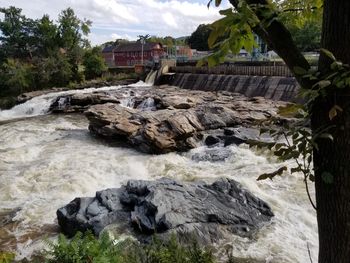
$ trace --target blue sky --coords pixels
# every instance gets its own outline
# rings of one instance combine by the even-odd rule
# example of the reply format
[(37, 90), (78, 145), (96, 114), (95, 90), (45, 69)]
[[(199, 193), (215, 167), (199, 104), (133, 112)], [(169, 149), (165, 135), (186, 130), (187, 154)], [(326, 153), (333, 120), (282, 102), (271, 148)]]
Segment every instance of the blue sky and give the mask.
[[(199, 24), (212, 22), (219, 18), (218, 9), (214, 7), (207, 8), (207, 0), (106, 0), (8, 0), (0, 0), (0, 7), (6, 7), (13, 5), (23, 9), (23, 13), (29, 17), (38, 18), (47, 13), (52, 19), (56, 20), (59, 12), (68, 7), (72, 7), (80, 18), (87, 18), (93, 22), (89, 38), (93, 44), (100, 44), (104, 42), (118, 38), (136, 39), (139, 34), (146, 34), (164, 36), (171, 35), (175, 37), (188, 35), (196, 29)], [(227, 8), (228, 2), (224, 0), (221, 9)]]

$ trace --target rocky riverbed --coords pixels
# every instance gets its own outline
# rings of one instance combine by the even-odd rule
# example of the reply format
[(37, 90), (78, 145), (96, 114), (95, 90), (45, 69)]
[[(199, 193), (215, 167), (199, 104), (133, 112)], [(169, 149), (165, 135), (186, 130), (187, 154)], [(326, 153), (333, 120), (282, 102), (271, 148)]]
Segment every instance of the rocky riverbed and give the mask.
[[(249, 127), (255, 127), (258, 122), (273, 117), (284, 121), (277, 113), (279, 107), (286, 105), (286, 102), (279, 102), (265, 99), (261, 97), (249, 98), (238, 94), (226, 92), (210, 92), (185, 90), (174, 87), (164, 86), (150, 88), (126, 88), (111, 92), (96, 92), (88, 94), (76, 94), (58, 97), (52, 104), (50, 108), (54, 113), (67, 112), (84, 112), (90, 123), (88, 128), (95, 134), (111, 140), (124, 142), (143, 152), (160, 154), (175, 151), (185, 151), (199, 146), (204, 139), (209, 143), (214, 144), (206, 136), (216, 130), (238, 126)], [(221, 135), (226, 144), (237, 142), (237, 132), (230, 133), (226, 129), (225, 138)]]

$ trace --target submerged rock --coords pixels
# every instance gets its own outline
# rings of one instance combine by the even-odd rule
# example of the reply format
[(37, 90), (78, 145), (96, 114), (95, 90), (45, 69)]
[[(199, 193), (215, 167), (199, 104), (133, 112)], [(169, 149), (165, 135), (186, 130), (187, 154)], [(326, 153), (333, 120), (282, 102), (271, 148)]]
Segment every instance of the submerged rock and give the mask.
[(152, 234), (167, 235), (174, 232), (181, 238), (194, 237), (205, 243), (213, 242), (232, 234), (243, 236), (248, 236), (254, 232), (266, 222), (270, 220), (273, 214), (270, 208), (266, 203), (245, 190), (234, 180), (226, 179), (221, 179), (211, 184), (207, 184), (203, 182), (187, 183), (182, 183), (165, 178), (154, 181), (131, 180), (123, 187), (116, 189), (109, 189), (97, 192), (95, 197), (77, 198), (57, 211), (58, 222), (63, 232), (71, 237), (78, 231), (92, 230), (97, 235), (106, 227), (112, 225), (123, 226), (124, 230), (129, 229), (141, 240), (145, 240)]

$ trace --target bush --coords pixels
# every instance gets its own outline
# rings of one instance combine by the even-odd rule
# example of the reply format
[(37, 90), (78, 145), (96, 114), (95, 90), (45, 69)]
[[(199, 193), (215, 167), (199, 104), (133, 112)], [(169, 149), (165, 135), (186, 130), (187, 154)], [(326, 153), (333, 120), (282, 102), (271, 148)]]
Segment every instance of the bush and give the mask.
[(131, 240), (127, 240), (114, 243), (109, 237), (107, 233), (102, 234), (98, 240), (89, 232), (84, 235), (78, 232), (73, 239), (69, 241), (62, 235), (59, 236), (57, 244), (49, 243), (51, 250), (46, 252), (46, 262), (49, 263), (111, 263), (214, 263), (216, 262), (210, 249), (206, 248), (201, 248), (196, 241), (188, 246), (180, 245), (177, 241), (175, 236), (172, 236), (169, 241), (162, 241), (155, 239), (148, 245), (143, 245)]
[(69, 83), (72, 78), (73, 73), (72, 71), (72, 67), (67, 57), (59, 52), (55, 52), (52, 56), (45, 58), (39, 58), (34, 61), (35, 69), (35, 77), (38, 87), (42, 89), (56, 86), (57, 87), (61, 87), (65, 86)]
[(34, 77), (32, 69), (32, 66), (26, 63), (21, 63), (17, 60), (12, 59), (8, 59), (2, 66), (0, 77), (3, 88), (0, 92), (3, 95), (17, 95), (24, 92), (34, 90)]
[(84, 72), (86, 80), (87, 79), (91, 79), (101, 77), (103, 73), (107, 71), (107, 67), (105, 63), (104, 59), (101, 55), (101, 50), (96, 47), (92, 49), (87, 51), (86, 52), (83, 58), (83, 65), (85, 68)]

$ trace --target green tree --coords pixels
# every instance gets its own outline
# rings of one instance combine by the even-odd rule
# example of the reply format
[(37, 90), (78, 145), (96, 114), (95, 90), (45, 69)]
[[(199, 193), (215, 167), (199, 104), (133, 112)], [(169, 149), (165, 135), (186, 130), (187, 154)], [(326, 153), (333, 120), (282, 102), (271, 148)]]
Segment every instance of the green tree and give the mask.
[[(312, 137), (315, 138), (313, 150), (313, 158), (319, 238), (319, 263), (342, 263), (349, 262), (350, 252), (350, 161), (350, 110), (349, 106), (350, 86), (350, 48), (350, 26), (350, 0), (301, 0), (296, 1), (288, 0), (272, 2), (268, 0), (229, 0), (235, 11), (231, 9), (220, 11), (224, 17), (213, 24), (214, 32), (209, 38), (209, 45), (214, 45), (218, 36), (228, 34), (228, 38), (217, 45), (220, 49), (208, 59), (211, 65), (220, 62), (223, 56), (229, 52), (235, 52), (242, 43), (253, 45), (251, 38), (252, 30), (274, 49), (292, 71), (303, 89), (311, 99), (307, 107), (311, 121)], [(323, 49), (319, 60), (317, 73), (311, 73), (309, 64), (293, 40), (292, 36), (280, 18), (280, 14), (284, 13), (286, 6), (302, 19), (310, 17), (323, 8), (323, 15), (321, 45)], [(329, 139), (318, 136), (319, 132), (326, 129), (329, 134)], [(217, 0), (215, 5), (219, 5), (221, 1)]]
[(1, 79), (6, 89), (1, 91), (1, 94), (6, 95), (4, 96), (15, 95), (29, 91), (34, 90), (34, 78), (31, 64), (25, 63), (20, 63), (19, 60), (12, 59), (8, 59), (2, 66), (1, 75), (2, 75)]
[(72, 66), (69, 62), (67, 56), (58, 50), (54, 53), (53, 53), (48, 57), (38, 57), (33, 60), (34, 73), (36, 86), (40, 89), (52, 87), (63, 87), (67, 85), (71, 81), (73, 73), (72, 70)]
[(188, 39), (187, 42), (190, 46), (192, 49), (196, 49), (200, 51), (206, 51), (210, 49), (208, 45), (208, 39), (211, 32), (212, 31), (210, 25), (202, 24), (198, 26), (198, 27), (191, 35)]
[(32, 57), (31, 50), (33, 42), (34, 34), (33, 30), (35, 26), (35, 21), (27, 18), (21, 14), (22, 10), (18, 8), (12, 6), (8, 8), (0, 8), (0, 13), (3, 13), (4, 19), (0, 21), (0, 32), (1, 30), (0, 39), (1, 46), (0, 53), (0, 63), (6, 61), (7, 58), (22, 58)]
[(87, 20), (82, 20), (77, 17), (74, 12), (73, 8), (67, 8), (60, 13), (58, 21), (59, 25), (58, 28), (59, 42), (60, 46), (66, 54), (72, 67), (73, 76), (73, 80), (77, 81), (81, 81), (81, 77), (79, 71), (79, 63), (81, 62), (83, 55), (83, 48), (90, 47), (89, 41), (83, 36), (87, 36), (90, 31), (91, 21)]
[(37, 46), (36, 50), (36, 54), (37, 56), (46, 57), (50, 56), (51, 54), (56, 52), (59, 48), (58, 28), (49, 17), (48, 15), (44, 15), (41, 19), (37, 21), (36, 27), (34, 30), (35, 34), (36, 46)]
[(101, 50), (99, 47), (95, 47), (90, 50), (86, 51), (86, 52), (83, 59), (83, 65), (85, 69), (84, 72), (86, 79), (91, 79), (99, 77), (101, 77), (103, 73), (107, 71), (107, 67), (104, 59), (101, 55)]
[(300, 27), (294, 26), (290, 28), (289, 29), (298, 48), (302, 51), (318, 51), (321, 47), (321, 23), (306, 22), (303, 26)]

